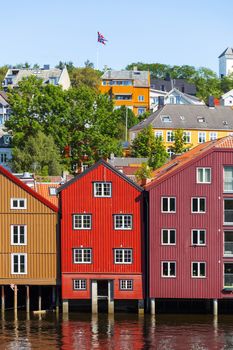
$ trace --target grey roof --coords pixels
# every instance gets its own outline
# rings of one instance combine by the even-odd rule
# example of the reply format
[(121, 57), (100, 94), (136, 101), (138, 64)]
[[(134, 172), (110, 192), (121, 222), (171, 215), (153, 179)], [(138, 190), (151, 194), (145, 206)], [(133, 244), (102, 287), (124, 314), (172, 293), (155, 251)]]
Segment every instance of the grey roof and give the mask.
[[(43, 80), (44, 83), (49, 82), (49, 79), (52, 78), (57, 78), (59, 81), (60, 75), (61, 77), (62, 70), (57, 68), (49, 69), (40, 69), (34, 68), (36, 69), (9, 69), (7, 74), (6, 77), (12, 77), (13, 79), (13, 84), (16, 85), (17, 85), (19, 81), (20, 81), (24, 78), (26, 78), (33, 75)], [(16, 74), (13, 73), (15, 72)]]
[(219, 58), (226, 55), (233, 55), (233, 48), (227, 47), (229, 48), (226, 48), (218, 58)]
[(168, 92), (174, 88), (184, 93), (186, 93), (190, 95), (195, 95), (196, 93), (196, 88), (194, 84), (189, 83), (184, 79), (170, 79), (170, 78), (165, 80), (161, 79), (151, 79), (151, 88), (158, 90), (162, 90), (162, 84), (164, 87), (164, 91)]
[(139, 87), (149, 87), (149, 72), (147, 71), (132, 71), (124, 70), (118, 71), (112, 70), (108, 70), (102, 75), (101, 79), (106, 80), (132, 80), (134, 81), (134, 86)]
[[(131, 128), (130, 131), (134, 131), (141, 130), (146, 127), (150, 125), (154, 128), (158, 129), (177, 129), (179, 128), (187, 130), (189, 129), (208, 130), (226, 130), (233, 131), (233, 109), (230, 107), (218, 106), (211, 108), (205, 105), (176, 105), (166, 105), (148, 117), (148, 118), (136, 125)], [(167, 122), (163, 122), (163, 116), (170, 116), (171, 121)], [(200, 118), (204, 118), (204, 122), (200, 122)]]
[(142, 163), (146, 163), (148, 160), (148, 158), (143, 158), (121, 157), (115, 157), (113, 158), (108, 160), (108, 163), (112, 165), (113, 166), (128, 166), (132, 164), (137, 164), (141, 165)]

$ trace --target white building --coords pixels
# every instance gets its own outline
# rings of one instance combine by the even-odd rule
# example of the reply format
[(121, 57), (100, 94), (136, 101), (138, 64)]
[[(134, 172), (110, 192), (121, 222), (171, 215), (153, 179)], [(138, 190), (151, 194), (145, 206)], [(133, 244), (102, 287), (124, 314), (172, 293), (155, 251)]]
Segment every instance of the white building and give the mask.
[(233, 48), (228, 47), (218, 58), (219, 58), (219, 76), (221, 77), (231, 75), (229, 74), (233, 73)]
[(225, 106), (229, 106), (233, 107), (233, 89), (229, 91), (223, 95), (221, 97), (220, 101), (221, 105)]

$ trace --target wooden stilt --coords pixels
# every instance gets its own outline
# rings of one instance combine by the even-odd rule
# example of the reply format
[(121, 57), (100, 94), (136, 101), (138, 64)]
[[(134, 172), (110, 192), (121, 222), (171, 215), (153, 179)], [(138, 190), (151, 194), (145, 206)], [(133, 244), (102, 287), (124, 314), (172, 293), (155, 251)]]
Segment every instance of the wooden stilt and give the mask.
[(3, 284), (1, 287), (1, 310), (3, 314), (5, 311), (5, 287)]
[(58, 315), (59, 311), (59, 288), (57, 285), (56, 290), (56, 312)]
[(56, 288), (54, 285), (52, 288), (52, 304), (53, 308), (56, 302)]
[(39, 286), (38, 293), (38, 310), (41, 311), (42, 307), (42, 299), (41, 290), (41, 286)]
[(15, 319), (17, 319), (17, 310), (18, 306), (17, 299), (17, 295), (18, 289), (16, 284), (14, 287), (14, 309)]
[(26, 313), (29, 314), (30, 312), (30, 297), (29, 286), (26, 286)]

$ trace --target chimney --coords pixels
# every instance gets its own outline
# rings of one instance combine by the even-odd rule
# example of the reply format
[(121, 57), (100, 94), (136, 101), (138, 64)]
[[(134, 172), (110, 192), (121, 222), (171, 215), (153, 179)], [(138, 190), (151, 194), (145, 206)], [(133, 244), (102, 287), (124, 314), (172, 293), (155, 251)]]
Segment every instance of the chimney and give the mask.
[(49, 70), (50, 69), (50, 65), (48, 64), (44, 64), (43, 69), (45, 70)]
[(214, 108), (215, 106), (214, 100), (214, 96), (209, 96), (208, 99), (208, 103), (207, 104), (209, 108)]
[(164, 105), (164, 96), (158, 96), (158, 108), (162, 108)]

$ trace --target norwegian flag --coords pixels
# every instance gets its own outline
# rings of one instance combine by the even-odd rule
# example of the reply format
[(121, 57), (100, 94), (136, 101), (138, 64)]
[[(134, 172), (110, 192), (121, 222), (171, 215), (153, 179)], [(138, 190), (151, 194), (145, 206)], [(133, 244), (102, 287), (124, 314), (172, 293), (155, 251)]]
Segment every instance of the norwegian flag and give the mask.
[(98, 41), (97, 39), (98, 42), (103, 44), (104, 46), (108, 40), (99, 32), (98, 33)]

